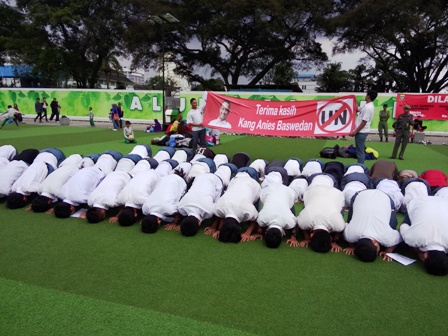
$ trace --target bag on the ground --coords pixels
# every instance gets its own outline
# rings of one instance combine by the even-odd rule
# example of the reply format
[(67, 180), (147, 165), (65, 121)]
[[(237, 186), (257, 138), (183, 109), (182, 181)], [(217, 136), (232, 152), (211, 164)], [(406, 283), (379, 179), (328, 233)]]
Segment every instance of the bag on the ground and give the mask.
[(338, 155), (339, 146), (337, 145), (333, 146), (335, 147), (326, 147), (321, 150), (319, 154), (320, 154), (320, 157), (324, 158), (328, 158), (335, 159)]

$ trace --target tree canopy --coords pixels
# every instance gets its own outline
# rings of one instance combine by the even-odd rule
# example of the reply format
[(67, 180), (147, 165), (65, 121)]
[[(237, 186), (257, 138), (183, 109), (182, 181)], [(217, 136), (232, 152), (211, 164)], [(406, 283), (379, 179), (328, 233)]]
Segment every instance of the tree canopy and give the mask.
[(448, 85), (448, 2), (441, 0), (428, 1), (422, 0), (391, 1), (381, 0), (369, 0), (359, 1), (351, 0), (349, 1), (336, 1), (336, 10), (340, 15), (334, 18), (334, 26), (333, 35), (337, 37), (338, 41), (335, 51), (350, 51), (361, 49), (375, 62), (376, 68), (394, 80), (402, 91), (415, 92), (438, 92)]

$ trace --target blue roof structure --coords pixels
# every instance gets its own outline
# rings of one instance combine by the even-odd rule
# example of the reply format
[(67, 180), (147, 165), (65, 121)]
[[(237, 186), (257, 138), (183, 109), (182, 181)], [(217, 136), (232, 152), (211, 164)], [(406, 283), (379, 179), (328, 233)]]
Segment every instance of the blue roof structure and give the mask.
[(30, 74), (31, 68), (28, 66), (5, 65), (0, 67), (0, 77), (5, 78), (14, 78), (23, 77)]

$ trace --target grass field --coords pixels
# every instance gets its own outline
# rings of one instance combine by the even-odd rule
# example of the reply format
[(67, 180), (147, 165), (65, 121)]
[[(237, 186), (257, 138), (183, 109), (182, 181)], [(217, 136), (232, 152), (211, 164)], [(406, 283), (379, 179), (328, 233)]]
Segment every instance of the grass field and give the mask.
[[(52, 215), (30, 213), (23, 209), (8, 210), (2, 201), (0, 205), (0, 335), (359, 335), (446, 335), (448, 331), (446, 319), (448, 308), (448, 278), (427, 275), (419, 261), (407, 267), (380, 260), (367, 264), (341, 253), (317, 254), (308, 249), (283, 246), (274, 250), (266, 248), (261, 241), (236, 244), (223, 244), (201, 233), (191, 238), (185, 238), (177, 232), (160, 230), (154, 235), (141, 234), (138, 225), (125, 228), (106, 222), (92, 225), (78, 218), (57, 219)], [(57, 147), (67, 155), (74, 153), (90, 154), (113, 148), (127, 154), (133, 146), (122, 143), (121, 133), (103, 129), (25, 125), (18, 127), (10, 125), (0, 131), (0, 145), (12, 143), (17, 149)], [(232, 155), (240, 150), (249, 153), (252, 159), (261, 158), (268, 160), (298, 157), (304, 160), (317, 157), (320, 149), (326, 146), (347, 145), (350, 141), (234, 136), (221, 136), (221, 144), (214, 152)], [(407, 149), (404, 161), (396, 161), (400, 169), (413, 169), (420, 173), (427, 169), (448, 170), (448, 146), (426, 146), (411, 144)], [(380, 152), (382, 160), (390, 155), (393, 143), (367, 143)], [(154, 135), (138, 132), (137, 141), (149, 143)], [(355, 159), (340, 159), (345, 164), (354, 163)], [(375, 161), (366, 161), (368, 167)], [(153, 154), (159, 149), (153, 146)], [(408, 253), (402, 246), (401, 252)]]

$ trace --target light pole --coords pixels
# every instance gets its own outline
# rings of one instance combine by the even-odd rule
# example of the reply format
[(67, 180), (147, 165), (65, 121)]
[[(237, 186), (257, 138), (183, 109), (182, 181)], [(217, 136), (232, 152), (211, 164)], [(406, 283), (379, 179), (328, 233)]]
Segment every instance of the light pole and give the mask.
[(163, 113), (162, 120), (162, 127), (165, 128), (166, 119), (165, 112), (165, 41), (164, 36), (165, 34), (164, 25), (168, 23), (179, 23), (180, 21), (170, 13), (164, 13), (166, 14), (149, 15), (150, 22), (160, 24), (162, 29), (162, 115)]

